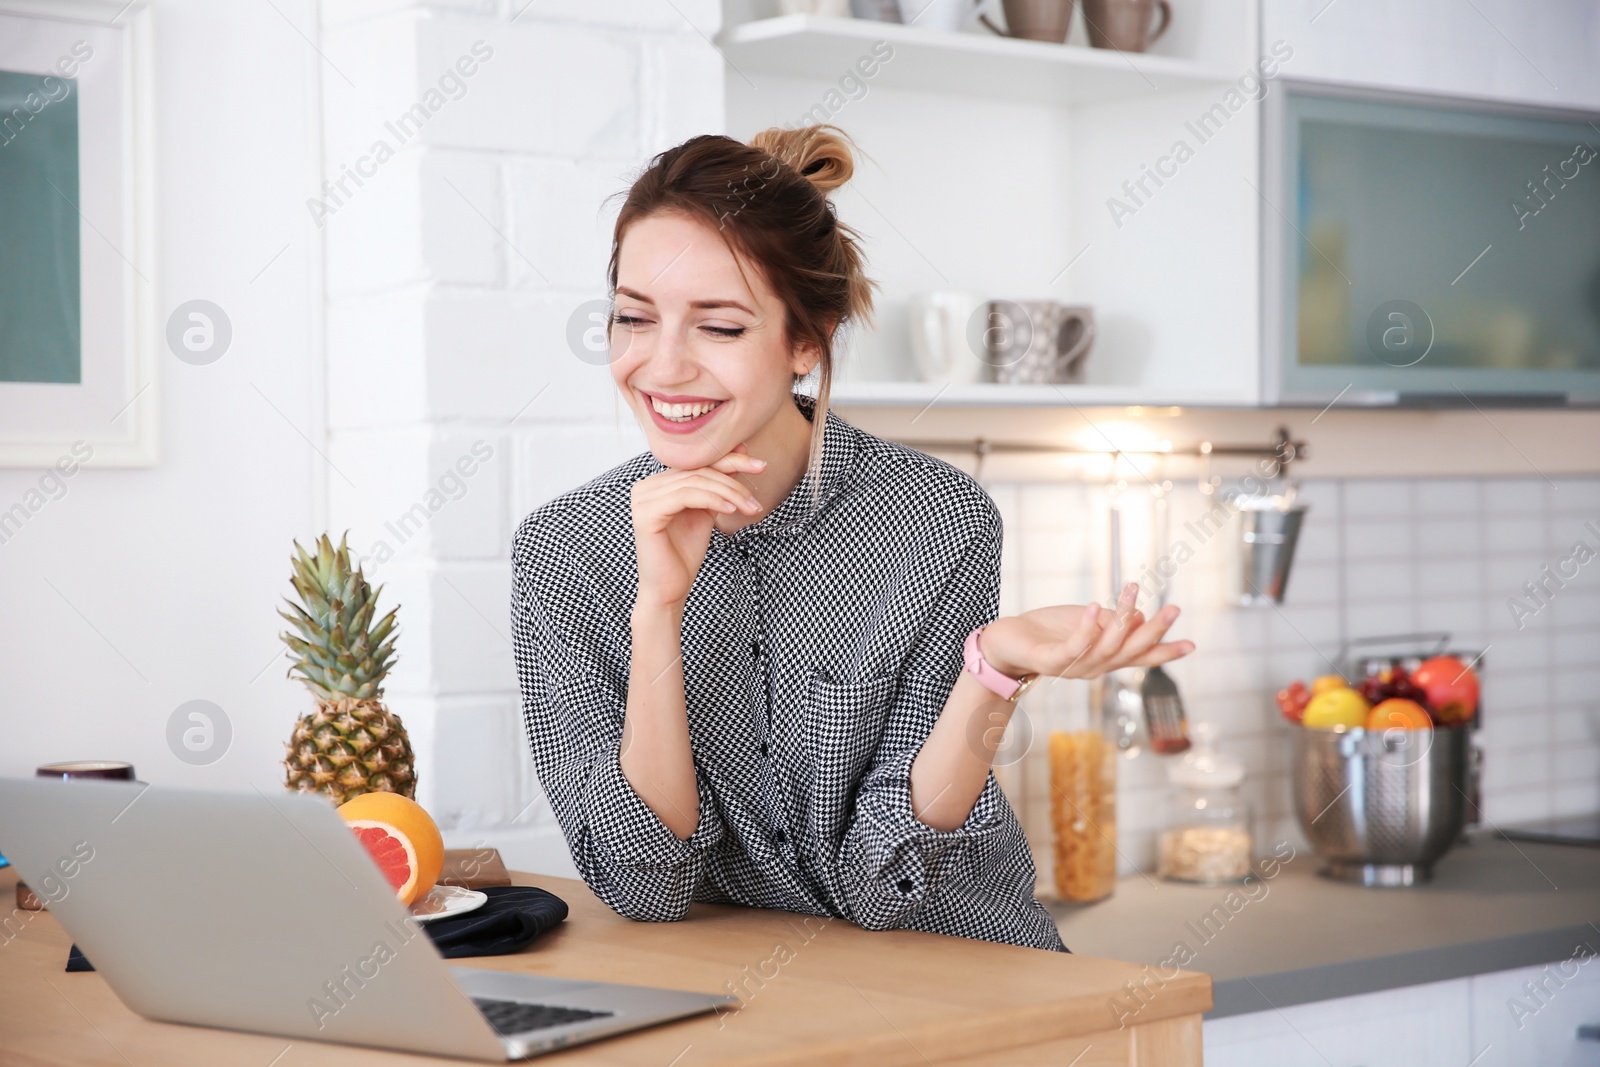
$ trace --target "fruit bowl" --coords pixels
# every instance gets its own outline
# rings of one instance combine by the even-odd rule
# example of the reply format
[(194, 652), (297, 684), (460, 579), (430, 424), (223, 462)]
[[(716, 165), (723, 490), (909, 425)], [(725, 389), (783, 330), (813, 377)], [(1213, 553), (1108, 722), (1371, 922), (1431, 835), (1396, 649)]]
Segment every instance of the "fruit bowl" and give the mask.
[(1436, 726), (1428, 730), (1294, 729), (1291, 777), (1297, 819), (1310, 844), (1324, 861), (1323, 876), (1370, 886), (1408, 886), (1429, 880), (1432, 866), (1459, 839), (1466, 816), (1470, 743), (1466, 726)]

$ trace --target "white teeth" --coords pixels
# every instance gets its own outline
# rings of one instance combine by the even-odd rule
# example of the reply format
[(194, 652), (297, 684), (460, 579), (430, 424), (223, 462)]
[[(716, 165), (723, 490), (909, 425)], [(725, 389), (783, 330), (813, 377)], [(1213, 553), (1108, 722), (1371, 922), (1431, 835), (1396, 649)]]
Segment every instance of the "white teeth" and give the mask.
[(655, 411), (667, 418), (677, 421), (688, 421), (706, 413), (718, 406), (721, 402), (705, 402), (693, 404), (672, 404), (666, 403), (654, 397), (650, 397), (651, 404)]

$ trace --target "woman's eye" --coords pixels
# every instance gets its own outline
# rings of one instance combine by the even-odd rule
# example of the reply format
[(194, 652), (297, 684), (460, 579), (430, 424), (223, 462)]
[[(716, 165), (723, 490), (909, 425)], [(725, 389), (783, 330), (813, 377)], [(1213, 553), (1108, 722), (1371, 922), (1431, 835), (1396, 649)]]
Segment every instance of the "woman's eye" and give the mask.
[(722, 337), (735, 338), (741, 336), (745, 331), (745, 327), (731, 328), (708, 326), (702, 328), (709, 332)]
[(618, 312), (613, 321), (618, 324), (630, 327), (645, 323), (644, 319)]

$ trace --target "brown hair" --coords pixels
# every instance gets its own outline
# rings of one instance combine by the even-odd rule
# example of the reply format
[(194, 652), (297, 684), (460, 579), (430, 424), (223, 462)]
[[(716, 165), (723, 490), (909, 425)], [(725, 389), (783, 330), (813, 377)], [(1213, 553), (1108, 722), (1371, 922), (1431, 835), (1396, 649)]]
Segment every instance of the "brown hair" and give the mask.
[(875, 282), (867, 278), (856, 231), (839, 221), (827, 193), (845, 183), (853, 173), (852, 142), (840, 127), (824, 124), (793, 129), (769, 128), (756, 134), (747, 145), (723, 135), (699, 135), (656, 155), (631, 185), (616, 222), (607, 275), (610, 294), (614, 300), (621, 240), (629, 226), (643, 218), (670, 211), (713, 225), (736, 257), (753, 263), (785, 308), (784, 336), (792, 346), (809, 341), (820, 349), (818, 394), (812, 420), (812, 437), (808, 466), (815, 496), (833, 371), (833, 339), (842, 325), (862, 321), (871, 325)]

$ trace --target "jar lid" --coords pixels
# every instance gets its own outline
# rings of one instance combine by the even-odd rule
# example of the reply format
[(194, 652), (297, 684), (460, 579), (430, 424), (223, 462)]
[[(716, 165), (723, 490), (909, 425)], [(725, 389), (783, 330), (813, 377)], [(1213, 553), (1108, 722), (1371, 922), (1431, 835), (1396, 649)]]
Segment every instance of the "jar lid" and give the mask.
[(1212, 723), (1198, 722), (1193, 727), (1194, 745), (1177, 760), (1170, 762), (1168, 769), (1169, 780), (1174, 784), (1192, 789), (1230, 788), (1240, 784), (1244, 776), (1244, 767), (1238, 759), (1220, 752), (1216, 748), (1217, 729)]

